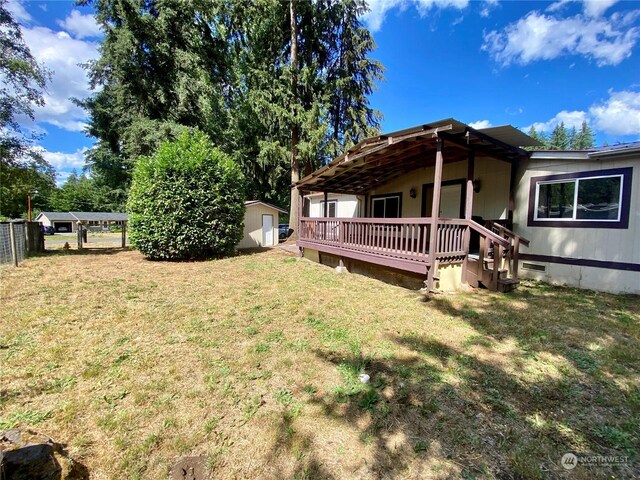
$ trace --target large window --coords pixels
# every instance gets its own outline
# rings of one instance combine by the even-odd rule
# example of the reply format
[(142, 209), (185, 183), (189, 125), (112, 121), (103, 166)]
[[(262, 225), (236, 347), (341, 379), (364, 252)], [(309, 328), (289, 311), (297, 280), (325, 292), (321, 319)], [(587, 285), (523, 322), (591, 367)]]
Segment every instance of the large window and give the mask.
[(377, 218), (400, 218), (401, 214), (401, 194), (391, 194), (387, 195), (383, 195), (372, 197), (372, 217)]
[(585, 172), (532, 178), (529, 220), (529, 225), (589, 227), (618, 228), (627, 228), (628, 220), (631, 184), (631, 168), (607, 170), (595, 172)]

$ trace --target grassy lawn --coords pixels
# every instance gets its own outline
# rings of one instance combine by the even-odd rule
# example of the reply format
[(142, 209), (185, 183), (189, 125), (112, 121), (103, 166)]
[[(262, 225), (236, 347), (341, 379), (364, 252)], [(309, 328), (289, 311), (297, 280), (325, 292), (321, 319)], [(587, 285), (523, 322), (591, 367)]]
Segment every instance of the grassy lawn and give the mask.
[[(437, 295), (430, 298), (362, 276), (337, 274), (328, 268), (275, 251), (210, 262), (166, 263), (145, 261), (138, 252), (105, 250), (83, 253), (59, 251), (25, 261), (19, 268), (2, 267), (0, 327), (0, 427), (29, 426), (67, 445), (71, 455), (87, 466), (95, 479), (163, 479), (179, 455), (205, 455), (214, 478), (632, 478), (640, 473), (640, 297), (618, 296), (531, 283), (508, 295), (484, 291), (458, 295)], [(567, 472), (559, 463), (566, 452), (628, 456), (626, 467), (579, 467)], [(363, 371), (372, 377), (367, 385), (357, 381)]]

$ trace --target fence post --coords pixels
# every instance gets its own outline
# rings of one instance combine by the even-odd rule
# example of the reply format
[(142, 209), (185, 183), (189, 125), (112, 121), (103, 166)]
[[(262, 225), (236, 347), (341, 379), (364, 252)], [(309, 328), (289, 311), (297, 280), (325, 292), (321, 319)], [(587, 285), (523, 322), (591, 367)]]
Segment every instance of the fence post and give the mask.
[(77, 242), (78, 250), (82, 250), (83, 246), (82, 229), (82, 224), (81, 222), (77, 222)]
[(30, 224), (29, 222), (25, 222), (24, 226), (25, 244), (25, 257), (29, 257), (31, 252), (31, 239)]
[(12, 222), (10, 222), (10, 240), (12, 255), (14, 266), (18, 267), (18, 255), (16, 238), (14, 229), (16, 225)]
[(124, 220), (122, 224), (121, 235), (121, 244), (122, 248), (125, 248), (126, 242), (126, 238), (127, 222), (125, 221)]

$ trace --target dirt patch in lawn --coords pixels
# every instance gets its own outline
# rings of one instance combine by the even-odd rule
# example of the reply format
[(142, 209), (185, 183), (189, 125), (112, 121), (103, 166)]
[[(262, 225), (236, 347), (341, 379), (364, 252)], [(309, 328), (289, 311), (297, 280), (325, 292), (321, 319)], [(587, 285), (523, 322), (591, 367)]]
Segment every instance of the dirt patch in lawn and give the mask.
[[(528, 282), (509, 295), (483, 291), (460, 295), (435, 295), (426, 300), (417, 293), (356, 275), (344, 275), (276, 249), (217, 261), (174, 263), (146, 261), (138, 252), (113, 249), (80, 253), (59, 251), (25, 261), (19, 268), (1, 268), (2, 308), (0, 315), (0, 428), (26, 425), (68, 445), (69, 453), (87, 466), (95, 478), (166, 478), (179, 457), (204, 456), (213, 478), (606, 478), (632, 478), (640, 471), (637, 454), (640, 437), (640, 299), (636, 296), (616, 296)], [(566, 453), (618, 456), (618, 466), (579, 466), (569, 472), (559, 462)], [(360, 373), (370, 374), (370, 383), (359, 382)]]

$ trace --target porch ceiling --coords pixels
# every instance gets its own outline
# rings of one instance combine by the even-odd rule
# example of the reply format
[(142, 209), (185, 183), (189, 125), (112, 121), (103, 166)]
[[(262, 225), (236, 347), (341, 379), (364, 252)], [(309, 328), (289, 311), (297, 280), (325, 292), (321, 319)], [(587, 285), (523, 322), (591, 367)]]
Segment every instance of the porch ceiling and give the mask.
[(305, 177), (296, 184), (301, 191), (323, 191), (335, 193), (363, 194), (376, 187), (419, 168), (435, 165), (438, 138), (445, 140), (442, 152), (444, 164), (467, 159), (470, 151), (486, 156), (509, 162), (513, 162), (528, 156), (528, 152), (509, 143), (503, 142), (500, 138), (511, 141), (516, 138), (521, 145), (536, 145), (536, 141), (512, 127), (499, 127), (488, 135), (453, 119), (447, 119), (409, 129), (368, 138), (356, 145), (324, 167)]

